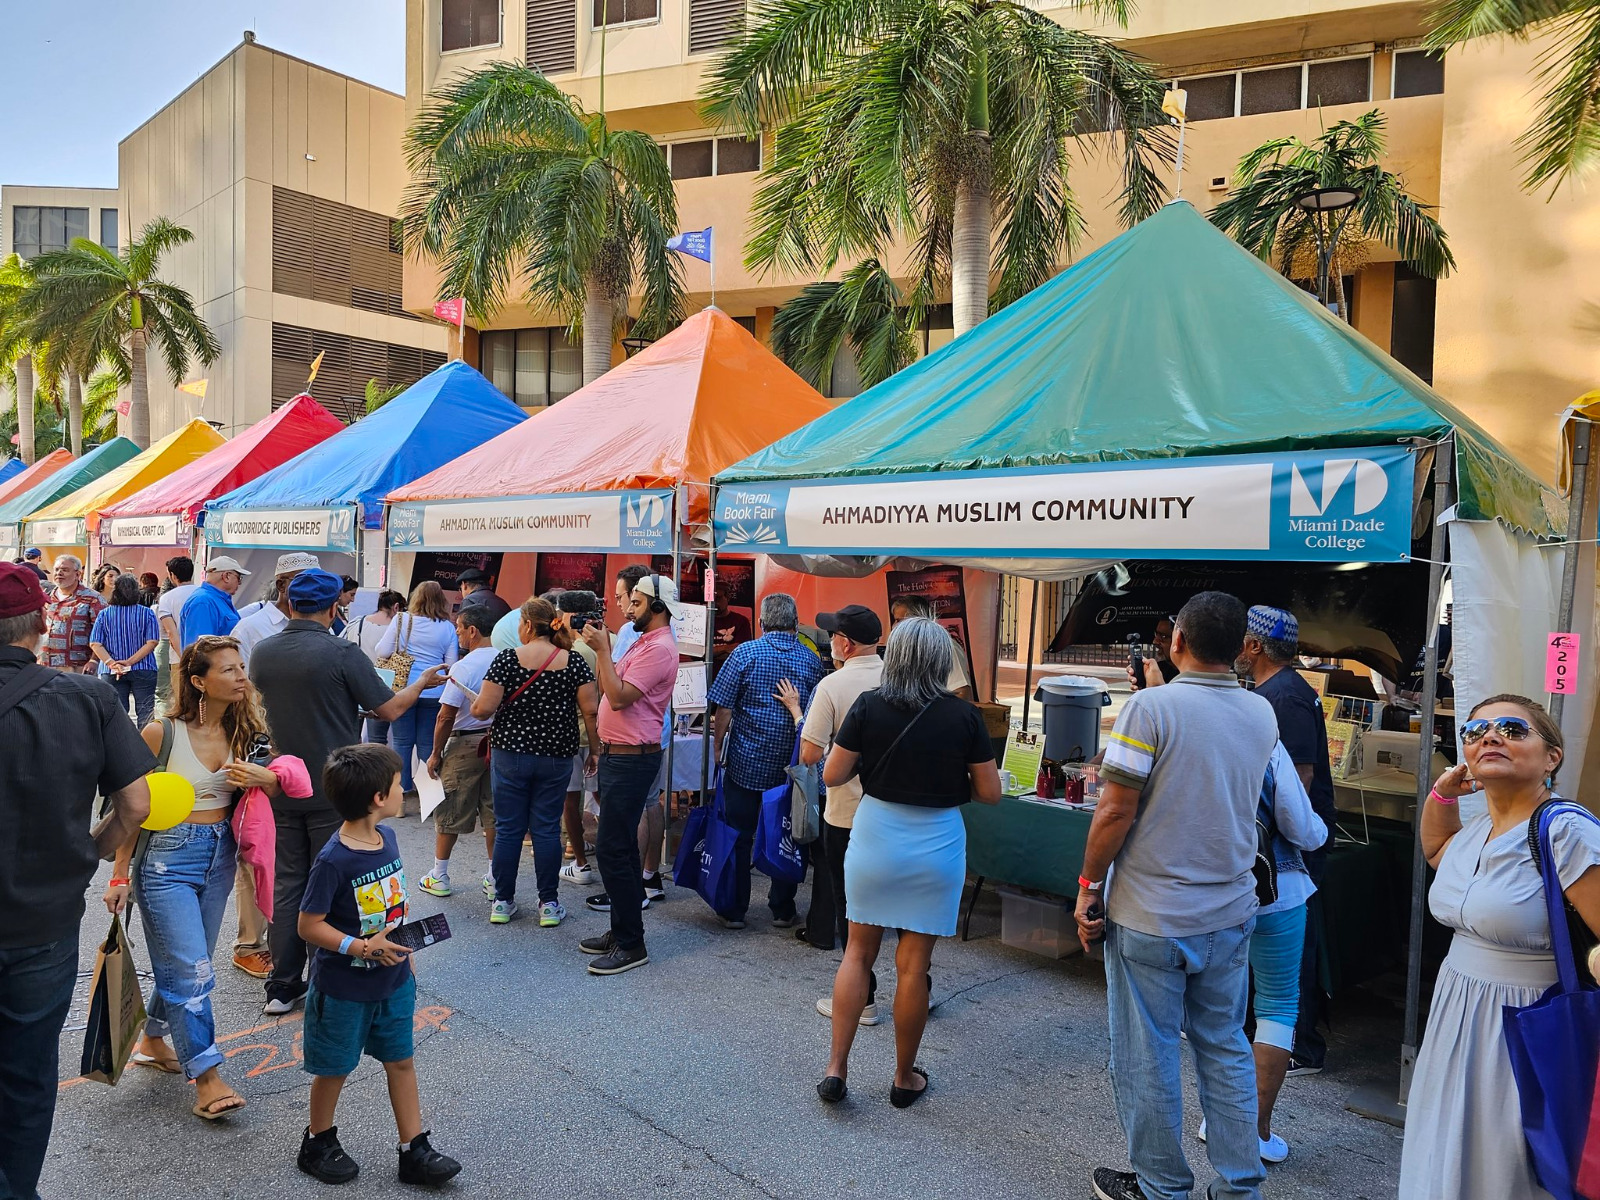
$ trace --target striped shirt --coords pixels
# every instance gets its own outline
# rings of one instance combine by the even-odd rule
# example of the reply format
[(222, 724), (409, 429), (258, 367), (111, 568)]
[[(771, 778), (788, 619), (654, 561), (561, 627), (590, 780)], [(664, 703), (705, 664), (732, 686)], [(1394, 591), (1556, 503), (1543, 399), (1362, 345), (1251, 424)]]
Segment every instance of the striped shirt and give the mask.
[[(115, 661), (125, 661), (140, 650), (147, 642), (160, 640), (160, 630), (158, 620), (151, 609), (142, 605), (112, 605), (103, 609), (96, 618), (90, 637), (90, 642), (102, 645)], [(155, 654), (149, 654), (131, 666), (133, 670), (156, 670)], [(110, 673), (103, 665), (101, 673)]]

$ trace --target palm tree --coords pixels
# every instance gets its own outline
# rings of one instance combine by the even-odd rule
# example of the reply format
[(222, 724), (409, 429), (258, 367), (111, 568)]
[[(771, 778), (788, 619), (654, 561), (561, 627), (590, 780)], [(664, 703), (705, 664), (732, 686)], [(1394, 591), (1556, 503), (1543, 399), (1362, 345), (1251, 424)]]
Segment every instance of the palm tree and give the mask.
[(1532, 191), (1548, 183), (1553, 187), (1572, 174), (1592, 169), (1600, 160), (1600, 3), (1595, 0), (1441, 0), (1429, 14), (1432, 27), (1426, 44), (1441, 50), (1476, 38), (1502, 35), (1525, 41), (1536, 32), (1552, 39), (1539, 57), (1538, 76), (1544, 90), (1534, 125), (1516, 142), (1528, 169), (1523, 185)]
[(371, 377), (365, 386), (364, 406), (366, 415), (370, 415), (378, 410), (404, 392), (410, 385), (403, 383), (386, 386), (380, 384), (376, 377)]
[(35, 351), (29, 327), (22, 309), (25, 296), (33, 283), (32, 266), (14, 253), (0, 262), (0, 380), (11, 376), (15, 405), (14, 433), (18, 434), (19, 451), (24, 463), (31, 465), (36, 459), (35, 432)]
[[(114, 373), (107, 371), (96, 375), (83, 387), (80, 418), (80, 446), (72, 451), (80, 455), (82, 443), (99, 444), (115, 436), (116, 415), (115, 410), (120, 384)], [(38, 395), (41, 401), (35, 433), (35, 454), (41, 457), (69, 443), (72, 433), (68, 419), (64, 419), (59, 398), (55, 393), (40, 389)], [(0, 444), (7, 442), (18, 431), (14, 409), (0, 413)]]
[(1358, 196), (1343, 235), (1331, 249), (1334, 259), (1329, 273), (1337, 283), (1336, 299), (1340, 317), (1349, 319), (1342, 283), (1343, 269), (1366, 242), (1376, 240), (1397, 253), (1405, 264), (1423, 276), (1437, 279), (1456, 266), (1444, 229), (1432, 214), (1434, 208), (1417, 200), (1405, 190), (1404, 179), (1380, 165), (1385, 146), (1385, 117), (1375, 108), (1357, 118), (1336, 122), (1310, 143), (1293, 136), (1272, 139), (1246, 154), (1239, 163), (1229, 193), (1209, 215), (1212, 222), (1265, 261), (1276, 261), (1285, 275), (1305, 277), (1304, 263), (1314, 255), (1316, 233), (1312, 216), (1295, 201), (1319, 187), (1348, 189)]
[(588, 113), (535, 69), (503, 62), (456, 79), (434, 96), (407, 131), (405, 148), (413, 179), (402, 208), (407, 249), (436, 257), (443, 269), (440, 298), (463, 296), (475, 315), (489, 315), (524, 286), (529, 303), (561, 313), (582, 342), (585, 384), (609, 370), (613, 334), (629, 293), (637, 283), (642, 293), (634, 334), (647, 338), (661, 337), (683, 319), (682, 270), (665, 244), (677, 227), (676, 196), (664, 154), (647, 134), (609, 128), (604, 115)]
[(32, 261), (37, 280), (23, 308), (37, 329), (64, 332), (68, 344), (101, 348), (120, 380), (131, 385), (130, 436), (138, 446), (148, 447), (151, 435), (146, 349), (153, 339), (174, 383), (188, 376), (193, 361), (208, 367), (221, 354), (218, 341), (196, 310), (189, 292), (157, 277), (163, 254), (194, 239), (191, 231), (164, 218), (151, 220), (120, 254), (86, 239), (75, 239), (67, 250), (43, 254)]
[[(775, 0), (752, 8), (753, 17), (712, 70), (700, 100), (708, 120), (752, 137), (773, 129), (771, 160), (754, 201), (746, 263), (753, 269), (829, 273), (844, 257), (887, 258), (897, 238), (913, 243), (911, 317), (949, 285), (957, 336), (989, 315), (991, 266), (999, 273), (992, 308), (1003, 307), (1053, 275), (1082, 234), (1083, 220), (1068, 178), (1074, 157), (1083, 146), (1110, 151), (1120, 160), (1122, 222), (1129, 225), (1150, 214), (1163, 200), (1157, 165), (1171, 154), (1171, 123), (1159, 112), (1163, 87), (1146, 64), (1109, 39), (1059, 25), (1019, 0)], [(1074, 7), (1123, 22), (1128, 17), (1128, 0), (1068, 0)], [(1095, 130), (1112, 131), (1106, 142), (1086, 143), (1078, 135)]]
[(820, 391), (827, 388), (839, 351), (847, 345), (854, 352), (863, 386), (872, 387), (914, 361), (917, 349), (910, 329), (907, 298), (878, 259), (869, 259), (849, 270), (839, 282), (823, 281), (809, 285), (777, 312), (772, 327), (772, 349), (783, 361)]

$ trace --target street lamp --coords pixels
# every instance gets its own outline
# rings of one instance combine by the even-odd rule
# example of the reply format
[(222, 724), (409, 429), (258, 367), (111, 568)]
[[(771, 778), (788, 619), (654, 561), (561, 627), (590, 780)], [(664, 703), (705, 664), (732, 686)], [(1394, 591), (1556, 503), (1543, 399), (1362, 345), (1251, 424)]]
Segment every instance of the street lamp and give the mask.
[[(1318, 301), (1325, 307), (1329, 304), (1329, 288), (1332, 259), (1337, 244), (1359, 198), (1358, 193), (1346, 188), (1331, 187), (1315, 189), (1295, 198), (1294, 203), (1309, 214), (1315, 231), (1318, 255)], [(1333, 215), (1343, 213), (1336, 220)]]
[(652, 339), (631, 336), (620, 339), (626, 358), (631, 358), (651, 344)]

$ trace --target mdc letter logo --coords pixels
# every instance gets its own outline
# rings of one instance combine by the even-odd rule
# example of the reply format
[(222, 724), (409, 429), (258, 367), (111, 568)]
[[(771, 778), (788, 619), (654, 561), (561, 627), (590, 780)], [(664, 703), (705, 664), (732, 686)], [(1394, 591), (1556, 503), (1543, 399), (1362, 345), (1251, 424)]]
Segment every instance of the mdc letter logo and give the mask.
[[(1354, 480), (1353, 515), (1358, 516), (1373, 511), (1385, 498), (1388, 488), (1387, 474), (1379, 464), (1368, 459), (1329, 459), (1322, 464), (1319, 495), (1314, 494), (1298, 463), (1291, 465), (1289, 511), (1290, 517), (1320, 517), (1326, 514), (1334, 498), (1353, 474)], [(1315, 479), (1315, 470), (1309, 473)]]
[(661, 496), (647, 495), (634, 500), (624, 500), (628, 529), (653, 528), (661, 525), (665, 518), (665, 505)]

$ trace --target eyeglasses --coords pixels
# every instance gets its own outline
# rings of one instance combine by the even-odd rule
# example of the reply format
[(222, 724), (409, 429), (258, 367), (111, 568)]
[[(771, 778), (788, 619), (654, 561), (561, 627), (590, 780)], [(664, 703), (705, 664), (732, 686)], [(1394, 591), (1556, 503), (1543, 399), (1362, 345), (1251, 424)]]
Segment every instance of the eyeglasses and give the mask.
[(1502, 739), (1508, 741), (1522, 741), (1529, 737), (1534, 731), (1529, 721), (1521, 717), (1505, 716), (1492, 719), (1479, 718), (1467, 721), (1460, 728), (1460, 735), (1463, 745), (1471, 745), (1480, 741), (1492, 730)]

